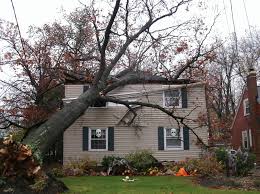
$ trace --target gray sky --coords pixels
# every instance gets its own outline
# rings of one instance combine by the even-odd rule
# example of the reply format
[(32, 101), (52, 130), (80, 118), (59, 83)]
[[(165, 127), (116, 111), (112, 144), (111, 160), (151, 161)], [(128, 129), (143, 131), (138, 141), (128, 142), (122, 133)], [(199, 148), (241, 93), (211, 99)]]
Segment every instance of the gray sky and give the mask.
[[(66, 10), (71, 10), (75, 8), (80, 5), (78, 0), (13, 0), (16, 10), (21, 30), (23, 35), (25, 34), (27, 29), (29, 25), (40, 25), (46, 23), (51, 22), (59, 18), (61, 14), (59, 14), (62, 7)], [(248, 26), (243, 2), (244, 1), (246, 6), (247, 11), (250, 25), (255, 26), (260, 26), (259, 22), (260, 20), (260, 13), (259, 9), (260, 5), (260, 0), (236, 0), (232, 0), (234, 15), (235, 24), (238, 37), (240, 37), (244, 34), (245, 30), (248, 30)], [(211, 18), (217, 11), (221, 11), (221, 15), (215, 28), (215, 33), (220, 34), (224, 37), (233, 31), (233, 27), (231, 17), (230, 4), (230, 0), (205, 0), (205, 2), (212, 1), (211, 5), (209, 8), (210, 13), (212, 13)], [(10, 0), (1, 0), (0, 13), (0, 18), (10, 21), (14, 21), (14, 17)], [(84, 0), (81, 1), (84, 2)]]

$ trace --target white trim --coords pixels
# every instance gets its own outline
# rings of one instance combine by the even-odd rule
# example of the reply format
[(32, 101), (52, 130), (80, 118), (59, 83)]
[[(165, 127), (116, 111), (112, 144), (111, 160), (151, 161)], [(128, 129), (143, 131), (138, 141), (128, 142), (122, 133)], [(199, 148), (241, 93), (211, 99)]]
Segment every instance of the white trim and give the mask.
[[(242, 145), (244, 149), (249, 149), (249, 143), (250, 145), (248, 135), (248, 130), (244, 130), (243, 132), (242, 130)], [(246, 140), (247, 144), (245, 147), (245, 140), (244, 142), (245, 137), (247, 141)]]
[(105, 129), (106, 131), (106, 149), (91, 149), (91, 130), (94, 129), (98, 129), (96, 128), (89, 128), (89, 132), (88, 137), (89, 140), (88, 145), (88, 149), (89, 147), (88, 151), (108, 151), (108, 128), (102, 128), (100, 128), (104, 130)]
[(167, 147), (166, 142), (166, 129), (170, 128), (172, 127), (164, 127), (164, 150), (184, 150), (184, 146), (183, 135), (183, 127), (180, 128), (180, 133), (181, 147)]
[(252, 147), (252, 136), (251, 129), (249, 129), (249, 146)]
[[(181, 88), (174, 88), (176, 89), (172, 89), (164, 90), (163, 93), (163, 107), (166, 108), (182, 108), (182, 95)], [(165, 92), (167, 91), (171, 91), (172, 90), (178, 90), (179, 92), (179, 105), (177, 106), (165, 106)]]
[[(246, 116), (250, 115), (250, 109), (249, 102), (248, 98), (245, 98), (243, 101), (243, 106), (244, 116)], [(246, 110), (247, 106), (246, 108), (247, 104), (247, 102), (249, 107), (247, 108), (249, 108), (249, 112), (247, 114)]]

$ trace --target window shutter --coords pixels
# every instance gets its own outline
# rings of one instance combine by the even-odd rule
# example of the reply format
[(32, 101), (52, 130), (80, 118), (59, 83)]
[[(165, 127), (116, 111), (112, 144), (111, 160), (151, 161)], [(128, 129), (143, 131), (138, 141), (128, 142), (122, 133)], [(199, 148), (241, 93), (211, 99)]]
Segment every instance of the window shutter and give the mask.
[(183, 127), (183, 136), (184, 146), (184, 150), (189, 150), (190, 145), (189, 147), (190, 144), (189, 139), (189, 128), (185, 127)]
[(185, 87), (183, 88), (181, 88), (181, 92), (182, 104), (182, 108), (187, 108), (188, 104), (187, 99), (187, 88)]
[(110, 151), (114, 151), (114, 127), (109, 127), (108, 130), (108, 150)]
[(89, 128), (87, 127), (83, 127), (83, 151), (88, 151), (88, 147), (89, 135)]
[(87, 91), (89, 88), (89, 86), (88, 85), (84, 85), (83, 88), (83, 93)]
[(164, 150), (164, 127), (158, 127), (158, 150)]

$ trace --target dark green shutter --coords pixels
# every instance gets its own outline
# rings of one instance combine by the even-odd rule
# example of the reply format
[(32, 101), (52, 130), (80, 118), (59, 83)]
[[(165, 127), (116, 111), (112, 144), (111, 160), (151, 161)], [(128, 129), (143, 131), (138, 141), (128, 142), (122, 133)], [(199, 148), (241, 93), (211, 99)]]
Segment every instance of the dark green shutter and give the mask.
[(110, 151), (114, 151), (114, 127), (109, 127), (108, 130), (108, 150)]
[(88, 147), (89, 135), (89, 128), (87, 127), (83, 127), (83, 151), (88, 151)]
[(158, 127), (158, 150), (164, 150), (164, 127)]
[(185, 127), (183, 127), (183, 136), (184, 146), (184, 150), (189, 150), (189, 144), (190, 146), (189, 137), (189, 128)]
[(188, 107), (187, 96), (187, 88), (185, 87), (183, 88), (181, 88), (181, 92), (182, 104), (182, 108), (187, 108)]

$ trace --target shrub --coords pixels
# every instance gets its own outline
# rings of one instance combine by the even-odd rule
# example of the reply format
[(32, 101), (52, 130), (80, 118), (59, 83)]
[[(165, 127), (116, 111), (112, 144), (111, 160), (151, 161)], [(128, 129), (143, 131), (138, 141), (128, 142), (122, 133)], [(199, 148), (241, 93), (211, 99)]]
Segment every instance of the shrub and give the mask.
[[(256, 156), (252, 153), (244, 151), (242, 151), (239, 149), (233, 157), (236, 168), (236, 170), (235, 175), (240, 176), (246, 176), (250, 170), (254, 167), (255, 159), (256, 161)], [(229, 155), (227, 149), (223, 148), (218, 148), (215, 153), (218, 161), (225, 165), (226, 170), (227, 168), (226, 164), (227, 165), (226, 161), (228, 160)]]
[(228, 158), (228, 153), (226, 149), (222, 147), (222, 148), (215, 149), (217, 150), (215, 152), (217, 160), (220, 162), (222, 162), (222, 164), (226, 164), (226, 162)]
[(89, 174), (91, 169), (95, 168), (97, 164), (97, 162), (89, 159), (90, 158), (86, 157), (85, 158), (77, 160), (70, 161), (67, 165), (64, 166), (64, 175), (67, 176), (81, 176), (85, 174)]
[(147, 150), (138, 150), (134, 152), (127, 155), (126, 158), (134, 168), (140, 172), (146, 172), (150, 167), (154, 167), (159, 162), (153, 157), (151, 152)]
[(173, 169), (176, 173), (182, 166), (190, 175), (209, 176), (214, 176), (223, 172), (224, 167), (221, 163), (217, 161), (216, 157), (212, 156), (205, 156), (199, 159), (188, 159), (185, 161), (178, 162), (177, 161), (176, 166), (173, 167)]
[(120, 157), (112, 156), (104, 156), (102, 160), (101, 164), (106, 170), (112, 165), (113, 161), (118, 160), (116, 159), (120, 159)]
[(64, 177), (64, 172), (62, 168), (54, 168), (51, 170), (51, 174), (56, 177)]
[(246, 176), (250, 170), (254, 168), (254, 164), (256, 159), (256, 156), (252, 153), (245, 152), (239, 151), (238, 151), (236, 155), (236, 159), (237, 175), (240, 176)]

